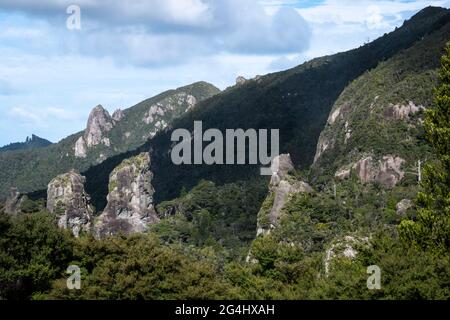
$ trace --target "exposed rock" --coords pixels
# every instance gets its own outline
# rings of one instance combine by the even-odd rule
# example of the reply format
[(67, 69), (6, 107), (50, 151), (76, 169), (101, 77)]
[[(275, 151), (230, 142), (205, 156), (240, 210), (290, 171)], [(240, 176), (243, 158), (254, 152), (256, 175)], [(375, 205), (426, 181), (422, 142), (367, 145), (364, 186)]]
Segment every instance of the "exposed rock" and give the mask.
[(321, 137), (317, 147), (316, 153), (314, 158), (314, 162), (315, 164), (318, 160), (328, 148), (330, 143), (328, 140), (322, 137)]
[(87, 147), (83, 137), (81, 136), (77, 141), (75, 145), (75, 157), (80, 158), (85, 158), (87, 155)]
[(350, 177), (351, 169), (347, 168), (340, 168), (335, 174), (335, 178), (339, 180), (344, 180), (349, 178)]
[(341, 108), (339, 107), (330, 114), (328, 121), (327, 121), (329, 125), (330, 125), (334, 124), (338, 117), (340, 116), (341, 112)]
[(384, 113), (385, 118), (389, 119), (400, 120), (406, 120), (410, 118), (410, 115), (412, 115), (426, 109), (422, 105), (416, 106), (411, 100), (408, 105), (394, 105), (390, 104), (385, 110)]
[(352, 129), (350, 127), (348, 122), (346, 122), (345, 125), (345, 136), (344, 143), (346, 144), (351, 137), (352, 135)]
[(405, 173), (401, 169), (402, 164), (405, 163), (405, 160), (399, 157), (388, 156), (384, 156), (382, 161), (380, 161), (380, 168), (375, 180), (384, 186), (389, 188), (393, 187), (404, 178)]
[[(289, 154), (282, 154), (275, 158), (272, 163), (271, 169), (273, 173), (271, 178), (268, 197), (265, 202), (272, 200), (270, 204), (265, 204), (270, 207), (262, 207), (258, 215), (258, 226), (257, 235), (269, 233), (271, 229), (277, 226), (283, 208), (291, 195), (297, 193), (310, 193), (314, 190), (306, 183), (298, 180), (290, 175), (290, 172), (294, 170), (294, 167)], [(261, 223), (261, 221), (265, 221), (267, 223)]]
[(259, 83), (261, 83), (261, 82), (263, 78), (263, 76), (261, 75), (256, 75), (253, 80)]
[(159, 221), (153, 205), (153, 198), (154, 190), (151, 184), (153, 173), (149, 170), (150, 160), (149, 153), (143, 153), (135, 157), (125, 160), (117, 167), (113, 171), (110, 176), (109, 186), (108, 203), (104, 211), (98, 219), (95, 225), (95, 235), (99, 238), (120, 233), (127, 234), (140, 232), (144, 232), (148, 229), (148, 225)]
[(246, 78), (242, 76), (238, 76), (236, 79), (236, 85), (242, 85), (246, 83), (247, 81), (247, 79)]
[(19, 192), (17, 188), (10, 188), (10, 193), (5, 203), (4, 212), (11, 215), (15, 215), (19, 213), (24, 198), (22, 196)]
[(125, 115), (123, 111), (123, 110), (119, 109), (121, 108), (118, 109), (113, 113), (112, 118), (114, 120), (117, 122), (121, 121), (124, 117)]
[(110, 139), (105, 140), (105, 136), (113, 127), (115, 123), (113, 119), (105, 109), (100, 105), (92, 110), (90, 114), (84, 136), (85, 141), (88, 148), (104, 143)]
[(361, 182), (366, 183), (374, 181), (376, 174), (375, 170), (373, 166), (373, 158), (370, 156), (362, 159), (355, 163), (356, 164), (352, 167), (356, 172), (358, 177)]
[(404, 199), (397, 203), (396, 205), (396, 209), (398, 214), (403, 215), (411, 208), (413, 207), (413, 202), (409, 199)]
[[(379, 161), (378, 166), (375, 165), (372, 156), (368, 156), (360, 160), (353, 165), (352, 168), (356, 173), (362, 183), (378, 182), (385, 187), (392, 188), (404, 178), (404, 173), (401, 169), (402, 164), (406, 162), (404, 159), (390, 155), (383, 156), (382, 160)], [(342, 169), (336, 173), (336, 177), (346, 179), (349, 175), (345, 169)]]
[(197, 104), (197, 100), (194, 96), (181, 92), (174, 95), (170, 96), (155, 104), (151, 105), (149, 109), (145, 114), (143, 120), (146, 124), (150, 124), (159, 121), (163, 120), (162, 118), (169, 112), (173, 112), (179, 110), (181, 106), (185, 105), (187, 107), (182, 111), (187, 111), (193, 107)]
[(58, 218), (58, 226), (62, 228), (70, 229), (77, 238), (82, 231), (89, 233), (90, 229), (93, 211), (90, 205), (90, 198), (84, 189), (85, 177), (82, 176), (74, 171), (57, 176), (49, 183), (47, 191), (47, 210), (52, 213), (56, 214)]
[(324, 260), (325, 274), (328, 275), (330, 270), (330, 265), (333, 260), (338, 257), (344, 257), (352, 260), (358, 255), (357, 247), (361, 245), (366, 245), (370, 240), (366, 237), (362, 237), (346, 236), (341, 240), (336, 241), (331, 246), (326, 252)]

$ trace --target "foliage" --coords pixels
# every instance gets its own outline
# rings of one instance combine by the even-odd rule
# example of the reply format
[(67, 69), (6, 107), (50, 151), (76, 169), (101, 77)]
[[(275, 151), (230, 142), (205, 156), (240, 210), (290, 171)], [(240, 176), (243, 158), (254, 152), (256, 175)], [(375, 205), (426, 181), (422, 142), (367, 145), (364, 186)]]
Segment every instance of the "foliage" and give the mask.
[(239, 182), (222, 185), (217, 185), (210, 181), (203, 180), (189, 192), (179, 198), (159, 204), (157, 208), (158, 213), (166, 217), (159, 223), (153, 226), (152, 230), (166, 243), (185, 243), (200, 247), (205, 245), (214, 247), (219, 251), (226, 249), (232, 258), (241, 258), (247, 254), (249, 243), (253, 240), (256, 228), (256, 217), (266, 192), (266, 185), (261, 181)]
[(33, 134), (31, 138), (27, 137), (25, 142), (12, 143), (6, 146), (0, 148), (0, 152), (6, 151), (10, 151), (28, 149), (33, 149), (46, 147), (52, 144), (51, 142), (45, 139), (39, 137)]
[(7, 299), (28, 299), (35, 293), (44, 292), (49, 289), (52, 280), (60, 276), (67, 266), (72, 258), (72, 249), (73, 241), (67, 233), (58, 229), (52, 216), (46, 213), (35, 213), (30, 215), (26, 214), (15, 218), (0, 213), (0, 298)]
[(418, 202), (421, 207), (416, 221), (409, 220), (403, 221), (400, 227), (402, 234), (406, 240), (414, 244), (438, 250), (448, 251), (450, 247), (450, 124), (450, 43), (448, 43), (446, 49), (446, 53), (442, 58), (442, 68), (440, 74), (440, 84), (436, 91), (435, 104), (435, 108), (426, 111), (425, 126), (428, 140), (429, 140), (437, 157), (435, 162), (428, 163), (424, 170), (424, 178), (422, 183), (423, 191), (418, 194)]

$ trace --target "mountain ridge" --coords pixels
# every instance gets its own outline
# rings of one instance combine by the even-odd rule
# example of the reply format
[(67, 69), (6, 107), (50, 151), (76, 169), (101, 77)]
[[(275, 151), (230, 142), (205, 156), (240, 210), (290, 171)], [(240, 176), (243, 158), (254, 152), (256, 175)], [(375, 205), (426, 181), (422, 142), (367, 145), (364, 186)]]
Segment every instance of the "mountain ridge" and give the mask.
[(42, 148), (52, 145), (53, 143), (46, 139), (40, 137), (34, 134), (32, 134), (31, 138), (29, 137), (26, 138), (25, 142), (21, 142), (11, 143), (2, 147), (0, 147), (0, 152), (10, 151), (14, 151), (27, 149), (31, 149)]
[[(21, 150), (4, 153), (0, 153), (0, 198), (4, 198), (9, 192), (9, 188), (16, 187), (22, 192), (27, 193), (45, 189), (48, 182), (56, 176), (72, 169), (83, 171), (113, 155), (122, 153), (140, 146), (148, 139), (150, 133), (154, 134), (174, 118), (179, 116), (202, 100), (220, 92), (218, 88), (206, 82), (196, 82), (189, 85), (166, 91), (124, 110), (117, 110), (112, 116), (102, 107), (97, 109), (110, 123), (107, 130), (94, 129), (95, 134), (101, 133), (101, 139), (88, 148), (86, 141), (79, 140), (85, 135), (86, 130), (75, 133), (48, 147), (27, 151)], [(154, 106), (158, 106), (154, 122), (144, 122), (145, 114)], [(97, 122), (88, 121), (88, 125), (92, 124), (97, 126)]]

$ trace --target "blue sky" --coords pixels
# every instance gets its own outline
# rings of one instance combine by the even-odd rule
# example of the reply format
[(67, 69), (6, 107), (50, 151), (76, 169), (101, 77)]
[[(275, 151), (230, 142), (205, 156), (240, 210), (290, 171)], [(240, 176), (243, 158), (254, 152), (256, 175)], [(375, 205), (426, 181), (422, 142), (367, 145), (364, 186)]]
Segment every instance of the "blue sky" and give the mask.
[[(351, 49), (391, 31), (427, 5), (450, 7), (450, 0), (360, 0), (128, 0), (40, 0), (0, 0), (0, 127), (0, 146), (15, 141), (22, 141), (33, 133), (55, 142), (68, 135), (84, 129), (89, 112), (94, 106), (101, 104), (109, 110), (129, 107), (160, 92), (201, 80), (210, 82), (222, 89), (233, 84), (237, 76), (251, 77), (292, 67), (312, 58)], [(75, 3), (81, 8), (81, 30), (67, 30), (67, 6)]]

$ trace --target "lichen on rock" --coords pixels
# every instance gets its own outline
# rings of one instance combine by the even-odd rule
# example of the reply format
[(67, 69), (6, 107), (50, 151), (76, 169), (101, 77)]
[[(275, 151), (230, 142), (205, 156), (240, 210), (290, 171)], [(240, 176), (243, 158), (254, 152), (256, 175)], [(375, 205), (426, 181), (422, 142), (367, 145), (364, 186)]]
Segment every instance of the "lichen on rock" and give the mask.
[(68, 173), (63, 174), (56, 177), (49, 183), (47, 191), (47, 210), (57, 216), (59, 227), (71, 230), (74, 236), (78, 237), (82, 231), (89, 232), (91, 225), (93, 211), (90, 205), (90, 198), (84, 189), (85, 177), (84, 177), (72, 170)]
[(149, 169), (150, 161), (150, 157), (148, 153), (143, 153), (135, 157), (125, 160), (117, 167), (113, 171), (110, 175), (108, 201), (106, 208), (100, 216), (95, 224), (95, 236), (98, 238), (122, 233), (127, 235), (134, 233), (145, 232), (150, 224), (157, 222), (158, 218), (153, 205), (153, 198), (154, 190), (151, 184), (153, 174)]
[(88, 148), (104, 143), (109, 140), (105, 135), (114, 127), (115, 123), (114, 119), (110, 115), (100, 104), (91, 111), (88, 121), (87, 126), (84, 135), (84, 139)]
[(4, 212), (11, 215), (15, 215), (19, 213), (21, 205), (24, 199), (17, 188), (14, 187), (10, 189), (10, 193), (7, 199), (6, 200), (4, 208)]

